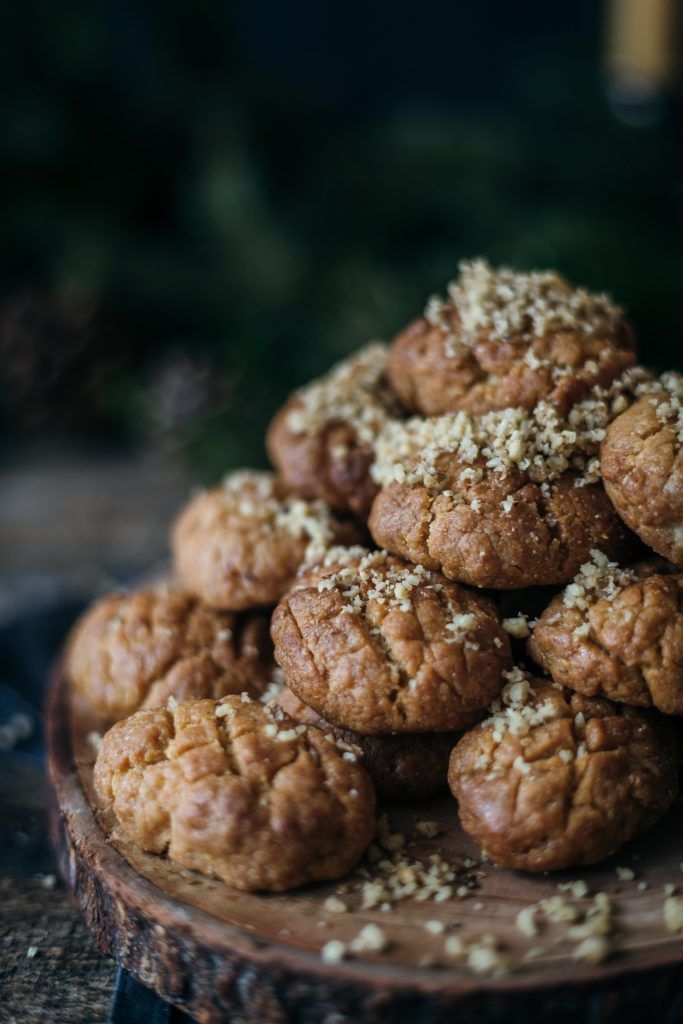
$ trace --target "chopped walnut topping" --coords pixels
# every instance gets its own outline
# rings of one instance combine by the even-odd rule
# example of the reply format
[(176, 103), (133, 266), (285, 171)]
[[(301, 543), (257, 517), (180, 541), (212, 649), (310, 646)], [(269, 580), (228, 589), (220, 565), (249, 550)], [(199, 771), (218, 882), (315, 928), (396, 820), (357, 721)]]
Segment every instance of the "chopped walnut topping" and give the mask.
[(331, 964), (339, 963), (346, 957), (348, 949), (347, 944), (337, 939), (334, 939), (327, 942), (321, 949), (321, 957), (324, 962)]
[(473, 629), (477, 623), (477, 617), (472, 613), (455, 613), (450, 621), (446, 624), (445, 629), (451, 634), (446, 640), (447, 644), (462, 643), (466, 638), (469, 630)]
[(329, 896), (324, 902), (323, 906), (325, 910), (335, 913), (345, 913), (348, 909), (347, 904), (337, 897), (335, 896)]
[(86, 738), (87, 743), (96, 751), (98, 751), (102, 745), (103, 739), (102, 735), (94, 730), (87, 733)]
[(530, 636), (530, 624), (526, 615), (520, 614), (520, 615), (503, 619), (502, 625), (505, 632), (517, 639), (522, 639)]
[(558, 889), (563, 892), (568, 892), (573, 896), (578, 899), (588, 896), (589, 888), (585, 880), (577, 880), (575, 881), (561, 883), (558, 885)]
[(611, 951), (611, 946), (607, 938), (602, 935), (596, 935), (585, 938), (575, 948), (572, 955), (575, 960), (595, 964), (603, 962), (609, 955)]
[[(600, 480), (599, 448), (607, 427), (616, 415), (614, 409), (621, 398), (629, 405), (632, 398), (654, 392), (657, 383), (640, 367), (627, 370), (608, 387), (595, 386), (584, 400), (577, 403), (565, 417), (549, 402), (540, 402), (531, 413), (521, 408), (505, 408), (476, 417), (462, 411), (429, 418), (414, 417), (404, 422), (389, 420), (374, 442), (375, 462), (372, 469), (373, 479), (382, 486), (395, 482), (422, 485), (433, 491), (454, 494), (446, 480), (452, 471), (454, 461), (462, 466), (462, 481), (477, 482), (490, 472), (504, 474), (515, 468), (525, 473), (531, 481), (541, 485), (550, 483), (569, 470), (578, 472), (577, 486)], [(512, 507), (505, 498), (507, 512)]]
[(259, 701), (265, 704), (269, 704), (276, 701), (281, 694), (285, 684), (284, 674), (279, 667), (274, 667), (272, 675), (272, 679), (264, 691), (259, 697)]
[(450, 958), (457, 959), (464, 959), (468, 967), (475, 973), (501, 975), (508, 971), (508, 959), (501, 949), (497, 937), (492, 935), (485, 935), (473, 942), (467, 942), (459, 936), (448, 936), (444, 943), (444, 954)]
[(280, 528), (287, 530), (294, 536), (308, 538), (308, 543), (302, 565), (309, 566), (322, 561), (334, 538), (334, 520), (328, 506), (321, 500), (308, 501), (294, 497), (283, 500), (277, 494), (277, 478), (271, 473), (246, 470), (230, 473), (225, 479), (222, 486), (223, 500), (229, 508), (234, 509), (242, 518), (254, 520), (265, 532)]
[(220, 704), (216, 706), (215, 713), (216, 717), (220, 718), (225, 717), (231, 717), (235, 715), (236, 711), (234, 707), (227, 703), (225, 704)]
[(439, 920), (429, 920), (424, 923), (424, 929), (431, 934), (436, 935), (442, 934), (445, 930), (445, 926), (443, 922)]
[(618, 563), (609, 561), (606, 555), (594, 548), (591, 552), (591, 561), (583, 565), (571, 584), (566, 587), (563, 596), (564, 607), (587, 611), (591, 605), (601, 598), (612, 602), (623, 590), (638, 578), (632, 570), (621, 568)]
[(665, 927), (670, 932), (676, 933), (683, 932), (683, 898), (670, 896), (664, 900), (663, 910)]
[[(329, 373), (298, 391), (297, 401), (287, 415), (286, 426), (293, 434), (313, 436), (332, 423), (343, 421), (351, 426), (360, 442), (370, 446), (387, 419), (397, 413), (398, 404), (383, 380), (387, 359), (387, 350), (384, 344), (378, 342), (370, 344), (332, 369)], [(343, 449), (336, 453), (338, 458), (343, 458), (346, 453)]]
[[(523, 670), (516, 666), (502, 675), (507, 680), (499, 698), (489, 707), (490, 715), (485, 724), (493, 725), (492, 738), (497, 743), (502, 742), (505, 733), (509, 732), (513, 735), (525, 735), (533, 728), (557, 716), (557, 707), (552, 701), (546, 700), (540, 703), (535, 703), (536, 692), (532, 687)], [(528, 771), (529, 767), (519, 756), (514, 766), (519, 770)]]
[[(448, 863), (439, 853), (430, 854), (425, 860), (412, 860), (406, 851), (407, 841), (403, 833), (392, 833), (385, 815), (378, 820), (377, 840), (368, 849), (366, 859), (372, 866), (374, 875), (360, 884), (363, 910), (372, 909), (385, 903), (413, 899), (438, 903), (451, 899), (455, 893), (453, 883), (474, 867), (474, 862), (466, 858), (459, 864)], [(467, 886), (461, 886), (469, 894)], [(426, 833), (418, 829), (421, 835)], [(428, 826), (433, 823), (422, 823)]]
[(599, 892), (595, 896), (591, 905), (588, 910), (584, 919), (581, 923), (573, 925), (568, 931), (568, 938), (575, 941), (579, 941), (597, 935), (607, 935), (611, 932), (612, 922), (611, 915), (612, 911), (610, 899), (607, 893)]
[[(323, 578), (317, 585), (319, 593), (337, 588), (348, 602), (343, 610), (350, 612), (361, 612), (368, 600), (375, 600), (381, 604), (385, 604), (404, 612), (410, 611), (412, 607), (412, 590), (429, 583), (430, 573), (421, 565), (412, 565), (401, 568), (395, 568), (388, 564), (388, 552), (382, 551), (365, 552), (361, 559), (348, 565), (344, 565), (331, 575)], [(359, 585), (359, 580), (370, 584), (364, 598)]]
[[(518, 272), (505, 266), (494, 269), (486, 260), (478, 259), (459, 263), (459, 278), (448, 286), (449, 299), (458, 313), (465, 336), (473, 341), (483, 329), (490, 337), (502, 341), (516, 335), (528, 338), (541, 336), (551, 331), (576, 330), (590, 334), (615, 329), (623, 314), (607, 295), (590, 293), (584, 288), (574, 288), (555, 271)], [(433, 315), (439, 315), (435, 300), (431, 300)]]
[(429, 839), (435, 838), (441, 831), (441, 827), (437, 822), (431, 821), (419, 821), (416, 825), (416, 831), (421, 835)]
[(349, 949), (353, 952), (382, 952), (388, 945), (386, 937), (383, 931), (375, 923), (369, 923), (362, 928), (358, 935), (349, 943)]
[(677, 448), (683, 444), (683, 375), (672, 371), (663, 374), (659, 379), (659, 383), (667, 395), (667, 399), (662, 401), (655, 397), (651, 400), (655, 406), (657, 418), (663, 424), (673, 424), (676, 431)]
[(532, 937), (538, 934), (538, 928), (535, 918), (537, 910), (537, 906), (531, 905), (523, 908), (518, 913), (516, 917), (516, 926), (521, 933), (528, 937)]

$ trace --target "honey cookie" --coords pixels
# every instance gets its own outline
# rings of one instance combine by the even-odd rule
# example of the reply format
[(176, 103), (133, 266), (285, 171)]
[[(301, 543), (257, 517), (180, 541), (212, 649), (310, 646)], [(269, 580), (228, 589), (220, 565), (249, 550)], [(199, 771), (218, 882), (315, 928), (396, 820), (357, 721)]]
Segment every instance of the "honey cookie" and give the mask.
[(528, 644), (529, 655), (557, 682), (587, 696), (602, 696), (630, 705), (644, 707), (654, 706), (666, 714), (683, 715), (683, 573), (671, 573), (655, 563), (623, 569), (596, 551), (591, 562), (584, 565), (572, 584), (553, 599), (538, 620)]
[(482, 259), (460, 263), (460, 277), (448, 286), (448, 299), (431, 298), (423, 316), (398, 335), (391, 346), (387, 372), (389, 383), (407, 409), (427, 415), (463, 410), (476, 414), (509, 407), (520, 407), (531, 411), (539, 401), (549, 401), (565, 413), (595, 385), (607, 385), (635, 361), (632, 333), (621, 312), (607, 296), (572, 287), (555, 271), (516, 272), (507, 267), (495, 269)]
[(462, 827), (500, 867), (536, 872), (594, 863), (614, 853), (629, 839), (655, 822), (673, 803), (678, 791), (678, 767), (675, 740), (667, 722), (642, 711), (565, 691), (547, 681), (528, 678), (518, 669), (513, 669), (490, 717), (462, 737), (451, 755), (448, 780), (458, 803)]
[(67, 649), (66, 670), (73, 688), (84, 697), (95, 712), (107, 718), (121, 718), (140, 708), (164, 705), (171, 696), (179, 700), (202, 697), (214, 697), (246, 691), (255, 696), (264, 689), (272, 675), (273, 663), (268, 616), (254, 613), (239, 615), (218, 612), (203, 605), (190, 593), (174, 585), (108, 595), (90, 608), (74, 627)]
[(308, 499), (322, 498), (333, 510), (366, 516), (377, 488), (370, 475), (374, 440), (386, 421), (399, 415), (398, 402), (384, 381), (387, 358), (386, 346), (376, 343), (366, 347), (336, 367), (324, 377), (297, 391), (276, 416), (267, 433), (267, 448), (272, 462), (291, 491)]
[(612, 558), (628, 558), (632, 541), (600, 482), (598, 446), (613, 406), (613, 397), (606, 395), (577, 405), (566, 420), (552, 407), (540, 402), (531, 414), (515, 408), (474, 418), (463, 412), (432, 419), (413, 419), (384, 432), (373, 472), (382, 486), (370, 513), (369, 526), (375, 543), (407, 559), (442, 571), (447, 578), (481, 587), (499, 590), (566, 583), (575, 575), (594, 547), (603, 550)]
[(274, 612), (271, 629), (277, 658), (290, 689), (325, 720), (364, 735), (458, 730), (469, 726), (499, 691), (502, 670), (511, 664), (510, 648), (493, 603), (486, 597), (447, 581), (441, 574), (377, 551), (285, 596)]
[(359, 526), (339, 521), (322, 501), (306, 501), (292, 496), (274, 474), (266, 472), (242, 471), (231, 474), (220, 486), (199, 494), (182, 511), (173, 529), (172, 543), (176, 567), (185, 584), (210, 606), (234, 611), (273, 604), (282, 596), (303, 566), (316, 563), (333, 543), (351, 543), (360, 538)]
[(296, 723), (281, 710), (252, 701), (245, 697), (191, 701), (173, 707), (144, 710), (113, 726), (105, 736), (95, 766), (95, 783), (99, 799), (115, 814), (124, 833), (145, 851), (165, 855), (185, 867), (203, 872), (240, 889), (283, 891), (313, 881), (343, 877), (355, 864), (374, 835), (374, 790), (370, 779), (353, 755), (339, 749), (316, 728)]
[(649, 546), (679, 567), (683, 566), (683, 375), (676, 373), (663, 374), (655, 393), (642, 398), (619, 416), (608, 428), (601, 449), (602, 472), (606, 489), (615, 507), (624, 521)]
[(296, 721), (317, 726), (326, 734), (331, 732), (337, 740), (359, 754), (362, 763), (373, 782), (379, 797), (392, 801), (425, 799), (447, 789), (447, 772), (450, 753), (460, 734), (439, 732), (410, 734), (393, 734), (365, 736), (351, 730), (343, 729), (328, 723), (285, 686), (277, 697), (277, 703)]

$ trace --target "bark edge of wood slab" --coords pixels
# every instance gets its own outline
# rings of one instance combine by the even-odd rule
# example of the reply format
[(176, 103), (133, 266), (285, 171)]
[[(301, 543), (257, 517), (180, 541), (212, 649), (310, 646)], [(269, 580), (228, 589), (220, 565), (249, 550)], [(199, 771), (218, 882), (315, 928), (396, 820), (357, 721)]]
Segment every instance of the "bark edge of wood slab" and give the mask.
[[(566, 964), (537, 973), (532, 970), (499, 978), (479, 977), (457, 970), (412, 967), (396, 963), (349, 960), (333, 966), (322, 962), (318, 950), (278, 940), (219, 919), (202, 907), (173, 895), (164, 869), (155, 882), (139, 873), (117, 847), (98, 820), (75, 758), (68, 688), (59, 664), (51, 675), (46, 708), (47, 759), (51, 784), (51, 829), (62, 873), (79, 904), (100, 948), (141, 982), (204, 1024), (393, 1024), (508, 1024), (512, 1021), (568, 1023), (585, 1014), (592, 1022), (651, 1020), (683, 1021), (683, 939), (618, 957), (598, 966)], [(509, 874), (511, 888), (521, 885), (520, 875)], [(437, 914), (430, 903), (423, 912), (425, 920)], [(467, 912), (463, 903), (455, 905), (460, 914)]]

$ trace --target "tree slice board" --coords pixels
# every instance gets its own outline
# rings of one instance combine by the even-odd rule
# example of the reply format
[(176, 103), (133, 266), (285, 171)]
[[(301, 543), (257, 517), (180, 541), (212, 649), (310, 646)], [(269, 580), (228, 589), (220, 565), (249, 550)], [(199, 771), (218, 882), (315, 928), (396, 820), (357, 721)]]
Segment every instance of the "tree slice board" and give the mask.
[[(362, 887), (381, 869), (369, 864), (341, 884), (346, 913), (327, 910), (324, 900), (338, 892), (339, 884), (316, 885), (282, 895), (248, 894), (139, 850), (127, 840), (110, 816), (98, 809), (91, 778), (95, 751), (90, 733), (103, 727), (72, 699), (62, 671), (52, 677), (46, 717), (49, 767), (53, 790), (52, 828), (63, 873), (103, 951), (164, 998), (206, 1024), (394, 1024), (442, 1024), (446, 1022), (575, 1021), (683, 1021), (683, 937), (666, 930), (663, 913), (666, 886), (683, 887), (683, 814), (679, 805), (652, 830), (602, 865), (543, 877), (502, 871), (485, 861), (459, 827), (455, 802), (447, 796), (417, 805), (385, 807), (393, 832), (407, 836), (406, 858), (426, 862), (438, 853), (455, 868), (452, 897), (439, 902), (409, 898), (394, 902), (390, 909), (363, 909)], [(558, 884), (583, 878), (591, 893), (608, 892), (614, 908), (611, 956), (598, 965), (575, 960), (576, 941), (567, 937), (568, 924), (538, 915), (538, 934), (524, 936), (515, 921), (521, 908), (559, 894)], [(446, 938), (458, 935), (467, 949), (487, 935), (492, 935), (510, 962), (508, 974), (475, 973), (464, 958), (445, 954)], [(338, 963), (326, 963), (320, 952), (331, 938), (349, 942), (369, 923), (379, 924), (387, 941), (386, 949), (353, 954)], [(415, 833), (417, 821), (437, 822), (442, 833), (431, 840)], [(566, 896), (569, 903), (585, 912), (592, 899)], [(615, 868), (632, 868), (635, 879), (621, 880)]]

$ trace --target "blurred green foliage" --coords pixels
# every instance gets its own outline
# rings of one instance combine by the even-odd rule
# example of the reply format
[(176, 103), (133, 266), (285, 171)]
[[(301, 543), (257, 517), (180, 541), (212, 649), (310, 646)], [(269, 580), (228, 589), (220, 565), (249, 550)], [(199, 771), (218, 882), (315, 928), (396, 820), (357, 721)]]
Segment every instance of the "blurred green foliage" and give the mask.
[(5, 437), (60, 430), (133, 439), (159, 437), (184, 450), (207, 479), (236, 464), (263, 462), (262, 434), (271, 414), (288, 392), (373, 336), (388, 337), (421, 309), (428, 294), (443, 289), (461, 257), (480, 254), (523, 267), (555, 265), (574, 280), (613, 292), (637, 324), (648, 362), (677, 365), (682, 260), (681, 124), (673, 116), (640, 131), (625, 127), (611, 115), (604, 98), (594, 39), (589, 46), (518, 47), (508, 63), (497, 100), (470, 97), (455, 105), (405, 97), (350, 114), (283, 87), (275, 70), (266, 81), (251, 67), (222, 4), (145, 4), (148, 20), (126, 19), (133, 9), (73, 0), (58, 5), (29, 1), (3, 10), (0, 38), (0, 286), (3, 310), (0, 321)]

